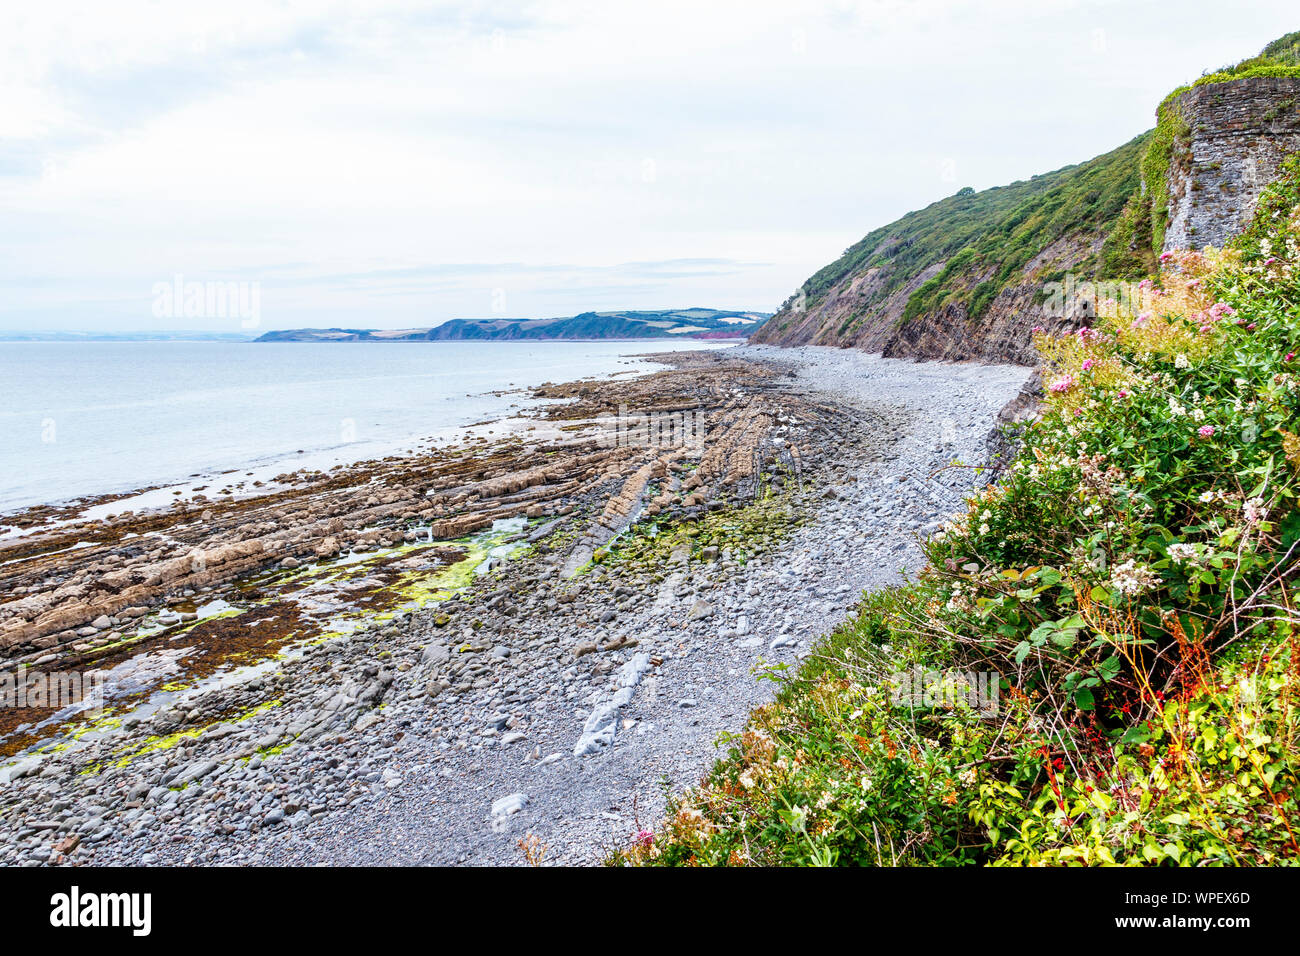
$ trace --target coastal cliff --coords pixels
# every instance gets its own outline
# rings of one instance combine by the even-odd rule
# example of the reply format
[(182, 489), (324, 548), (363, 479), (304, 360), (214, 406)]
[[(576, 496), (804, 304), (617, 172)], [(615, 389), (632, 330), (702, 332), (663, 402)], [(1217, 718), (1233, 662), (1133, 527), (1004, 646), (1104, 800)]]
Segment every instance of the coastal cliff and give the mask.
[(1030, 333), (1036, 326), (1057, 332), (1089, 321), (1107, 290), (1095, 284), (1151, 276), (1162, 251), (1222, 244), (1252, 218), (1261, 190), (1276, 179), (1282, 158), (1300, 148), (1300, 69), (1296, 52), (1300, 34), (1291, 34), (1269, 45), (1259, 56), (1203, 78), (1167, 97), (1157, 111), (1157, 127), (1094, 160), (979, 193), (969, 188), (873, 231), (803, 283), (750, 341), (785, 346), (812, 344), (859, 348), (892, 357), (1038, 364)]
[(1300, 148), (1300, 77), (1273, 77), (1265, 76), (1195, 87), (1170, 99), (1169, 107), (1177, 112), (1187, 131), (1177, 161), (1170, 164), (1168, 182), (1170, 199), (1163, 251), (1221, 245), (1249, 222), (1262, 190), (1277, 178), (1282, 159)]

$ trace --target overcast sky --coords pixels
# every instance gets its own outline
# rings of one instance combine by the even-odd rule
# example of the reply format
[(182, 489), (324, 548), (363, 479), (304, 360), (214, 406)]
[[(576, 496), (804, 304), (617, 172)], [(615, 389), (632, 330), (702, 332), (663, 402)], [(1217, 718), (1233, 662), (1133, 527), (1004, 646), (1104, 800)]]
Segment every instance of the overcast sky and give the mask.
[(1294, 3), (1112, 0), (765, 2), (310, 3), (227, 0), (205, 4), (37, 1), (5, 4), (0, 17), (0, 329), (241, 329), (237, 319), (155, 316), (155, 284), (183, 280), (258, 283), (261, 328), (308, 326), (409, 327), (460, 317), (566, 315), (593, 309), (701, 306), (773, 310), (802, 280), (872, 228), (970, 185), (978, 189), (1044, 172), (1112, 149), (1153, 125), (1153, 109), (1168, 89), (1249, 54), (1300, 24)]

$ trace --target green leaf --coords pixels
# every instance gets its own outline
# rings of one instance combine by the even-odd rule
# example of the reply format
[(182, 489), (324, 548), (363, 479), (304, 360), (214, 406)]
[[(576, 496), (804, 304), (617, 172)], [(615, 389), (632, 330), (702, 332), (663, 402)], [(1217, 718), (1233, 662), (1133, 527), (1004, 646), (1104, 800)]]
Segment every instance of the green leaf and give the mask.
[(1054, 644), (1063, 648), (1067, 648), (1075, 642), (1077, 631), (1070, 629), (1064, 629), (1056, 631), (1049, 636)]
[(1275, 455), (1270, 455), (1267, 464), (1263, 467), (1264, 478), (1246, 498), (1252, 498), (1261, 497), (1266, 489), (1272, 473), (1275, 462)]
[(1120, 739), (1120, 744), (1137, 744), (1144, 743), (1150, 739), (1150, 732), (1144, 724), (1129, 728)]

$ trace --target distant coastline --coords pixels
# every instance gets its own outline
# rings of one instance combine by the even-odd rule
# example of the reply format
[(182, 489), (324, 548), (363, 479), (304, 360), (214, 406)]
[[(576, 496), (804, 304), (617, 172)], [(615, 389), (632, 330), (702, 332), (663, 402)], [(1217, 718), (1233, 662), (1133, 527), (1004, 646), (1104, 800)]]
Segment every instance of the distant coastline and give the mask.
[(698, 307), (652, 311), (638, 310), (587, 312), (573, 316), (549, 318), (453, 319), (437, 325), (403, 329), (325, 328), (305, 328), (234, 332), (191, 330), (130, 330), (126, 331), (40, 330), (0, 331), (0, 342), (155, 342), (159, 341), (240, 343), (245, 342), (386, 342), (475, 341), (619, 341), (693, 339), (744, 340), (761, 328), (773, 314), (751, 310), (725, 310)]
[(770, 313), (700, 308), (678, 310), (589, 312), (569, 317), (541, 319), (453, 319), (436, 326), (396, 330), (334, 328), (320, 329), (312, 328), (269, 331), (257, 338), (257, 342), (370, 342), (489, 341), (543, 341), (552, 340), (585, 341), (610, 340), (745, 339), (759, 329), (770, 317)]

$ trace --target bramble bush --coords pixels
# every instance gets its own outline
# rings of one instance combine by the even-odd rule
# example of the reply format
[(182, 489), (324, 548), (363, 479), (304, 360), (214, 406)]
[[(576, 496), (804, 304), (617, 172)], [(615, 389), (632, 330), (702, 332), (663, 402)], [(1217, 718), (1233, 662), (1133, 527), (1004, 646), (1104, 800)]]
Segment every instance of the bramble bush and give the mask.
[[(778, 667), (763, 675), (782, 684), (775, 702), (754, 712), (744, 733), (724, 739), (730, 750), (700, 785), (672, 798), (660, 832), (644, 833), (611, 862), (665, 865), (772, 864), (1274, 864), (1300, 861), (1296, 819), (1300, 521), (1296, 500), (1300, 466), (1300, 157), (1264, 195), (1250, 228), (1226, 249), (1164, 254), (1158, 276), (1137, 286), (1132, 310), (1112, 304), (1094, 326), (1066, 336), (1036, 335), (1045, 383), (1042, 414), (1019, 434), (1020, 451), (998, 483), (971, 496), (968, 510), (923, 544), (929, 564), (913, 583), (874, 594), (792, 674)], [(966, 706), (900, 706), (890, 692), (891, 676), (912, 667), (1000, 673), (1001, 705), (995, 720)]]

